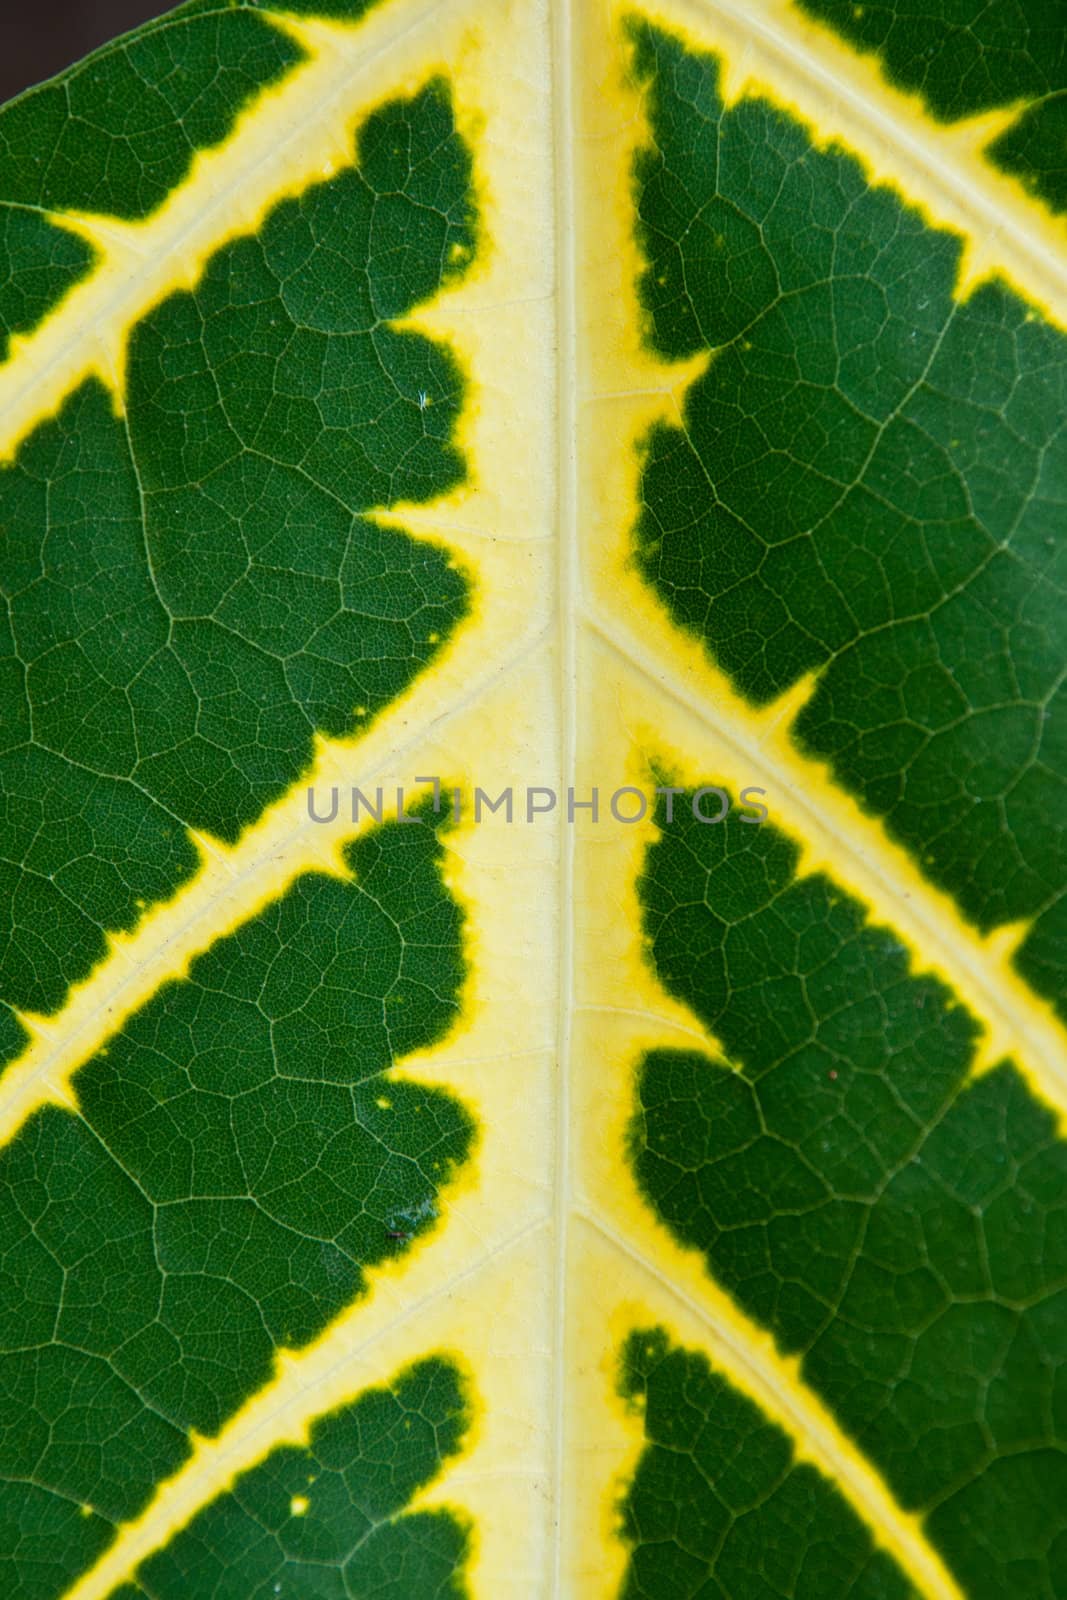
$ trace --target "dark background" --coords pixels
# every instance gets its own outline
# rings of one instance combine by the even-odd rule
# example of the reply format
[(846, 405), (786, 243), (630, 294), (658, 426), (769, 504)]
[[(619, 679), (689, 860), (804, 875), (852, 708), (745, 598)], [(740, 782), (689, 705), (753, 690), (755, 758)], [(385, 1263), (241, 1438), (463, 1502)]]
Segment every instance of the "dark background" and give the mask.
[(111, 38), (173, 8), (177, 0), (0, 0), (0, 101), (5, 101), (27, 87), (50, 77)]

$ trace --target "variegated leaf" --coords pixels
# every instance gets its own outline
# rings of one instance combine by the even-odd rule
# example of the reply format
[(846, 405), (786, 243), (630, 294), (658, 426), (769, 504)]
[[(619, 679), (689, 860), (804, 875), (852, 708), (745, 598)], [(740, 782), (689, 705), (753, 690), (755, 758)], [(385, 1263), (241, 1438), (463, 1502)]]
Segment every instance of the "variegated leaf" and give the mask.
[(0, 898), (0, 1572), (17, 1600), (416, 1600), (507, 1595), (722, 1600), (1047, 1600), (1067, 1594), (1067, 1049), (1063, 509), (1067, 493), (1063, 115), (1067, 22), (1051, 4), (688, 0), (195, 0), (0, 110), (0, 591), (3, 595)]

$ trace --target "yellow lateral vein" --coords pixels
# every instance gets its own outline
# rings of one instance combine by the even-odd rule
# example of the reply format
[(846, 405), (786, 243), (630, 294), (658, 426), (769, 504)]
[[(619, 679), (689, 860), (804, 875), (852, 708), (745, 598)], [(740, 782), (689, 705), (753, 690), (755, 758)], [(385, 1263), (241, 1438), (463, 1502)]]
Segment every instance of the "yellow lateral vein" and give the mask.
[[(786, 1429), (799, 1459), (808, 1461), (844, 1494), (879, 1546), (887, 1550), (927, 1600), (963, 1600), (962, 1593), (923, 1534), (920, 1518), (902, 1510), (881, 1478), (841, 1429), (802, 1377), (799, 1358), (781, 1356), (768, 1332), (749, 1320), (703, 1271), (687, 1273), (686, 1280), (672, 1281), (655, 1262), (598, 1212), (583, 1206), (581, 1217), (615, 1250), (627, 1258), (662, 1296), (681, 1306), (715, 1335), (712, 1362), (755, 1400), (763, 1412)], [(685, 1252), (695, 1265), (696, 1252)]]
[[(63, 1009), (48, 1016), (19, 1014), (32, 1042), (0, 1077), (0, 1146), (11, 1140), (36, 1109), (46, 1103), (76, 1106), (70, 1080), (82, 1064), (168, 980), (186, 977), (192, 958), (264, 909), (305, 872), (347, 873), (341, 850), (371, 823), (366, 810), (352, 823), (350, 789), (358, 786), (371, 800), (377, 781), (388, 775), (387, 800), (393, 801), (396, 786), (408, 785), (404, 808), (409, 809), (415, 793), (410, 779), (424, 768), (418, 753), (488, 689), (513, 677), (541, 642), (537, 636), (524, 642), (502, 666), (491, 666), (473, 679), (462, 699), (419, 718), (417, 708), (433, 703), (434, 683), (401, 698), (360, 742), (319, 739), (312, 767), (231, 847), (202, 834), (194, 835), (204, 866), (168, 901), (152, 908), (133, 932), (112, 935), (107, 954), (83, 982), (71, 989)], [(307, 790), (314, 789), (320, 812), (333, 785), (340, 789), (338, 813), (334, 822), (314, 822), (308, 814)], [(416, 719), (419, 732), (405, 739), (399, 731)]]
[(855, 52), (831, 30), (806, 21), (788, 0), (762, 0), (756, 5), (733, 0), (652, 0), (651, 12), (694, 31), (697, 47), (725, 51), (723, 93), (727, 105), (744, 95), (766, 94), (808, 126), (818, 144), (839, 140), (860, 157), (874, 181), (891, 184), (908, 204), (919, 207), (933, 226), (952, 228), (964, 238), (964, 255), (957, 284), (960, 297), (995, 274), (1006, 278), (1062, 327), (1067, 327), (1067, 230), (1014, 179), (994, 168), (981, 151), (1014, 118), (1018, 108), (983, 114), (949, 126), (932, 119), (919, 96), (897, 89), (887, 81), (873, 56)]
[[(828, 765), (803, 753), (790, 737), (790, 727), (813, 686), (809, 678), (763, 710), (754, 710), (732, 691), (724, 676), (699, 662), (700, 681), (694, 690), (681, 680), (674, 661), (665, 661), (623, 626), (590, 613), (590, 625), (608, 648), (649, 685), (654, 695), (664, 695), (716, 737), (714, 753), (703, 739), (704, 756), (699, 781), (706, 781), (716, 756), (728, 770), (722, 774), (738, 787), (752, 783), (766, 788), (770, 820), (783, 828), (801, 846), (800, 874), (823, 872), (866, 904), (875, 923), (886, 924), (910, 946), (918, 970), (936, 973), (967, 1004), (986, 1031), (973, 1070), (984, 1071), (1009, 1054), (1056, 1114), (1062, 1129), (1067, 1121), (1067, 1033), (1049, 1004), (1036, 995), (1013, 968), (1011, 957), (1021, 930), (1001, 929), (985, 939), (962, 918), (952, 898), (925, 879), (907, 850), (889, 838), (884, 827), (830, 778)], [(679, 653), (689, 644), (679, 636)]]
[[(233, 1482), (281, 1444), (306, 1444), (312, 1421), (375, 1381), (385, 1381), (406, 1359), (444, 1348), (464, 1349), (463, 1324), (468, 1317), (470, 1286), (491, 1267), (519, 1250), (524, 1241), (547, 1225), (544, 1217), (528, 1221), (479, 1257), (465, 1270), (443, 1280), (436, 1271), (422, 1292), (405, 1298), (402, 1280), (412, 1276), (425, 1283), (428, 1238), (410, 1259), (372, 1274), (371, 1297), (355, 1301), (316, 1341), (300, 1352), (283, 1352), (276, 1360), (274, 1375), (212, 1439), (194, 1435), (192, 1453), (178, 1472), (160, 1484), (140, 1516), (119, 1528), (117, 1537), (100, 1558), (65, 1594), (62, 1600), (103, 1600), (154, 1551), (160, 1549)], [(366, 1374), (367, 1352), (381, 1346), (380, 1372)]]

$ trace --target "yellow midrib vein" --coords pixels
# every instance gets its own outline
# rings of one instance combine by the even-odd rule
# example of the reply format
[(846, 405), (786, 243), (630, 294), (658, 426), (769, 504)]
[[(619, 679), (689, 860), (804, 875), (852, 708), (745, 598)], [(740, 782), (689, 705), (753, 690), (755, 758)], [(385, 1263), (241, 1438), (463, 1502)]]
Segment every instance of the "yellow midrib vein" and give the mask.
[[(577, 362), (577, 262), (575, 236), (576, 199), (573, 47), (574, 33), (571, 0), (557, 0), (553, 8), (553, 138), (556, 184), (557, 378), (557, 620), (559, 628), (560, 782), (563, 788), (574, 781), (577, 749), (577, 707), (578, 465), (576, 456)], [(573, 1038), (575, 929), (574, 924), (575, 849), (574, 829), (559, 827), (558, 919), (558, 1003), (556, 1069), (556, 1114), (553, 1191), (556, 1238), (555, 1281), (553, 1288), (553, 1455), (554, 1535), (549, 1593), (553, 1600), (563, 1600), (566, 1590), (565, 1552), (569, 1546), (568, 1499), (565, 1491), (568, 1429), (567, 1338), (569, 1283), (569, 1216), (572, 1178), (571, 1079)]]

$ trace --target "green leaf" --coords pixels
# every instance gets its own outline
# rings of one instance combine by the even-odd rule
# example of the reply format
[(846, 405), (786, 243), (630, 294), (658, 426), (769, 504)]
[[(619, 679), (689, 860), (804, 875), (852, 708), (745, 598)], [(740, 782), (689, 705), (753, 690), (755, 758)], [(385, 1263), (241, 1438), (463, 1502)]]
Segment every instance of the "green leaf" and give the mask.
[(22, 1600), (324, 1600), (535, 1595), (718, 1600), (1052, 1600), (1066, 1595), (1067, 887), (1062, 508), (1067, 490), (1067, 304), (1058, 126), (1067, 24), (1045, 5), (954, 10), (598, 0), (295, 0), (287, 6), (194, 0), (0, 111), (0, 1588)]

